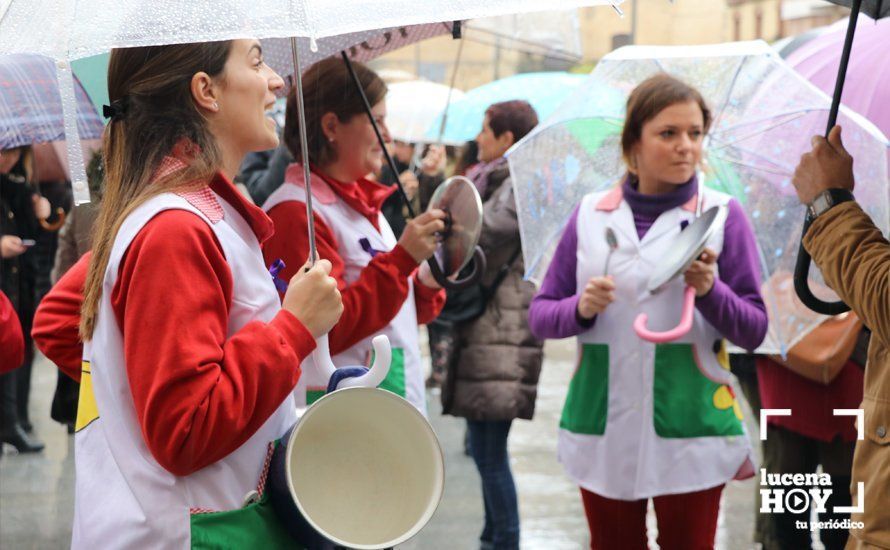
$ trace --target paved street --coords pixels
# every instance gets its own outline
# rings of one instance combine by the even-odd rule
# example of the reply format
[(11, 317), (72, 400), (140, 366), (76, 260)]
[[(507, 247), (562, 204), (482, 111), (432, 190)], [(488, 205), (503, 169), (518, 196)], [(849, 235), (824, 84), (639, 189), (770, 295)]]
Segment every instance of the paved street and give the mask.
[[(515, 422), (510, 438), (514, 472), (520, 497), (523, 549), (581, 549), (588, 544), (587, 530), (577, 489), (564, 475), (555, 458), (556, 428), (566, 390), (573, 368), (573, 343), (567, 342), (548, 343), (534, 422)], [(43, 453), (35, 456), (4, 455), (0, 463), (0, 549), (56, 549), (69, 547), (73, 500), (73, 438), (67, 435), (64, 427), (50, 420), (48, 413), (56, 378), (55, 368), (42, 357), (34, 370), (32, 413), (37, 432), (48, 446)], [(477, 472), (470, 459), (464, 455), (462, 443), (464, 424), (462, 420), (440, 416), (438, 395), (430, 395), (431, 419), (444, 448), (446, 459), (446, 488), (443, 500), (431, 523), (414, 539), (401, 547), (413, 550), (475, 549), (482, 524), (482, 503)], [(754, 515), (753, 495), (756, 488), (754, 480), (733, 483), (725, 490), (718, 532), (718, 548), (736, 550), (749, 549)], [(654, 540), (654, 526), (650, 520), (650, 539)]]

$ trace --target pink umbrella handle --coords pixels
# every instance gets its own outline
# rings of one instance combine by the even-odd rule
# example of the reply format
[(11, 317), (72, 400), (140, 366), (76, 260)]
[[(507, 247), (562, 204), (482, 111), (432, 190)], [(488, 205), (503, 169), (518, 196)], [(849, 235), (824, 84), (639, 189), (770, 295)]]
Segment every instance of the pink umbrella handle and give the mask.
[(691, 286), (687, 286), (684, 293), (684, 304), (680, 323), (674, 328), (664, 332), (653, 332), (645, 327), (649, 316), (645, 313), (641, 313), (635, 320), (633, 327), (637, 335), (644, 340), (655, 343), (664, 343), (674, 341), (687, 334), (692, 328), (694, 313), (695, 289)]

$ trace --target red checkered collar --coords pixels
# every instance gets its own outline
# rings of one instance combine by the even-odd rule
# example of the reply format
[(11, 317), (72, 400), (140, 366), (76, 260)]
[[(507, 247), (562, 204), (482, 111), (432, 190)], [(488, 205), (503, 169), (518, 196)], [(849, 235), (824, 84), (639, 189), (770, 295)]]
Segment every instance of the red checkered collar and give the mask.
[[(260, 243), (268, 239), (274, 232), (273, 223), (263, 211), (242, 194), (228, 178), (221, 172), (217, 172), (210, 181), (203, 185), (176, 193), (208, 218), (211, 223), (215, 224), (225, 218), (225, 212), (218, 198), (222, 198), (248, 222)], [(184, 169), (188, 166), (186, 162), (176, 156), (171, 155), (164, 158), (155, 175), (155, 179), (165, 177)]]

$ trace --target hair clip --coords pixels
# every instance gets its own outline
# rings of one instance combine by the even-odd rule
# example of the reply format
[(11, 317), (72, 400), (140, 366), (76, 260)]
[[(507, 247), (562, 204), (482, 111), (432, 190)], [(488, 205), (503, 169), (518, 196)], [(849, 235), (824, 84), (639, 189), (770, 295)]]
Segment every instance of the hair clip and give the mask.
[(117, 121), (121, 120), (125, 117), (127, 109), (127, 104), (126, 97), (113, 101), (108, 105), (103, 105), (102, 109), (104, 117), (113, 121)]

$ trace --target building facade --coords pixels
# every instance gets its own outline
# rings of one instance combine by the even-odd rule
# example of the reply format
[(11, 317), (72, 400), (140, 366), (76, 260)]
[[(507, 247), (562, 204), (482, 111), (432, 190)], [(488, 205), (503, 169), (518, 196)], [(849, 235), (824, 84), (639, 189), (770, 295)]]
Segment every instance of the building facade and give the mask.
[(518, 51), (509, 44), (493, 39), (487, 41), (465, 40), (461, 50), (460, 42), (446, 36), (433, 39), (384, 55), (370, 64), (377, 70), (398, 70), (438, 82), (449, 83), (453, 76), (456, 88), (466, 90), (497, 79), (521, 72), (548, 70), (566, 70), (574, 66), (579, 70), (589, 70), (599, 58), (618, 47), (632, 43), (654, 45), (690, 45), (761, 39), (771, 42), (831, 23), (847, 15), (849, 10), (818, 0), (624, 0), (621, 17), (613, 7), (603, 6), (579, 9), (577, 18), (580, 35), (582, 60), (568, 61), (561, 56), (550, 57)]

